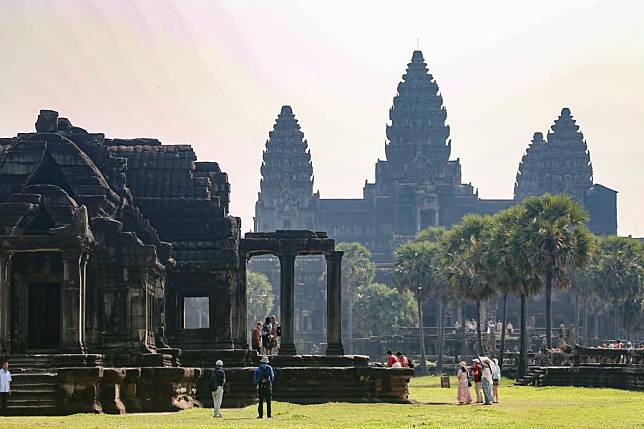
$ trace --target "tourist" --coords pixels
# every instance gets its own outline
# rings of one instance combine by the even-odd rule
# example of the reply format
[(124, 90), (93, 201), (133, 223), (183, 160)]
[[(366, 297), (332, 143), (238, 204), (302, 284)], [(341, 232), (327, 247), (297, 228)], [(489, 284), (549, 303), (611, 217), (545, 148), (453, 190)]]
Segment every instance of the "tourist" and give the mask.
[(501, 377), (501, 371), (498, 359), (494, 357), (493, 361), (494, 365), (493, 366), (492, 376), (493, 386), (493, 394), (494, 402), (497, 403), (499, 402), (498, 389), (500, 383)]
[(397, 364), (399, 365), (396, 367), (400, 367), (400, 363), (397, 358), (398, 357), (394, 356), (391, 350), (390, 350), (386, 352), (387, 361), (386, 364), (387, 367), (395, 367), (397, 366), (393, 366)]
[(455, 330), (456, 329), (460, 329), (461, 325), (459, 321), (457, 320), (454, 325)]
[(615, 344), (614, 342), (610, 342), (608, 346), (609, 349), (613, 349), (615, 348)]
[(510, 335), (514, 334), (513, 333), (513, 324), (510, 322), (508, 322), (506, 326), (507, 333)]
[(10, 384), (12, 380), (11, 372), (10, 374), (9, 369), (9, 363), (5, 359), (2, 363), (0, 370), (0, 416), (6, 416), (8, 407), (8, 399), (10, 391)]
[(473, 359), (472, 370), (472, 377), (474, 381), (475, 385), (475, 389), (477, 398), (477, 403), (483, 403), (483, 398), (481, 390), (482, 387), (481, 382), (482, 370), (480, 362), (482, 362), (478, 359)]
[(263, 403), (266, 402), (266, 409), (267, 419), (272, 417), (271, 403), (272, 395), (272, 384), (274, 380), (274, 373), (272, 368), (269, 364), (269, 360), (268, 356), (263, 356), (260, 364), (256, 369), (254, 373), (254, 383), (257, 387), (258, 397), (259, 401), (258, 408), (258, 419), (263, 418)]
[(270, 356), (272, 353), (272, 331), (271, 318), (267, 316), (263, 325), (261, 334), (263, 351), (265, 355)]
[(273, 348), (279, 348), (279, 341), (278, 341), (281, 336), (281, 326), (277, 320), (276, 316), (272, 314), (271, 318), (272, 330), (272, 336), (274, 343)]
[(410, 367), (409, 363), (409, 359), (401, 352), (399, 350), (396, 354), (396, 357), (402, 368), (408, 368)]
[(614, 348), (617, 349), (622, 349), (622, 345), (621, 340), (617, 339), (618, 340), (615, 340)]
[(492, 387), (493, 383), (492, 374), (492, 363), (490, 359), (486, 357), (481, 357), (482, 367), (482, 376), (481, 374), (483, 392), (485, 401), (484, 400), (484, 405), (492, 405), (494, 397), (493, 399)]
[(503, 325), (501, 321), (498, 321), (496, 325), (496, 332), (499, 334), (501, 334), (503, 330)]
[(470, 404), (472, 401), (470, 390), (471, 383), (469, 379), (469, 374), (466, 362), (462, 361), (459, 365), (459, 369), (457, 373), (458, 382), (457, 399), (460, 404)]
[(252, 349), (258, 353), (259, 354), (261, 354), (262, 338), (262, 323), (258, 320), (255, 326), (252, 331), (251, 337)]
[(213, 401), (213, 409), (214, 407), (213, 417), (218, 418), (222, 417), (220, 410), (224, 392), (225, 378), (225, 373), (223, 369), (223, 362), (220, 360), (216, 360), (216, 368), (213, 370), (210, 381), (210, 388)]

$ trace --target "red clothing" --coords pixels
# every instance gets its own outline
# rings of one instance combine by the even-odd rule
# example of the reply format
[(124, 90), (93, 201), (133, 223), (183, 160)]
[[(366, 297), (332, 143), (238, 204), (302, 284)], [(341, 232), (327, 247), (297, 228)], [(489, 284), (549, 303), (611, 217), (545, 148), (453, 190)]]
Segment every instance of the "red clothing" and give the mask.
[(475, 382), (481, 382), (482, 373), (481, 366), (477, 363), (475, 361), (472, 367), (472, 375)]
[(394, 364), (398, 362), (398, 359), (393, 355), (389, 355), (387, 359), (387, 367), (392, 367), (393, 365)]
[(255, 347), (261, 347), (261, 332), (259, 328), (255, 327), (252, 332), (252, 346)]
[(403, 355), (398, 359), (401, 364), (401, 367), (406, 368), (410, 367), (409, 366), (409, 359), (404, 355)]

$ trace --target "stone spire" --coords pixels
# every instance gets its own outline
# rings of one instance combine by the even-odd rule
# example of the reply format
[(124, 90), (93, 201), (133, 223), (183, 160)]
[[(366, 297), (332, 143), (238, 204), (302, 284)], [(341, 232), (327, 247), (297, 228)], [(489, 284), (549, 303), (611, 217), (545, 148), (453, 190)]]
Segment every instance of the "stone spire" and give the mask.
[(543, 142), (541, 134), (536, 132), (535, 138), (539, 135), (540, 141), (533, 140), (521, 162), (515, 186), (515, 199), (521, 200), (529, 195), (540, 195), (544, 193), (566, 193), (582, 203), (585, 194), (593, 184), (593, 175), (590, 157), (584, 137), (572, 116), (569, 108), (563, 108), (547, 135), (547, 142)]
[(448, 140), (450, 129), (446, 122), (447, 113), (437, 83), (429, 72), (421, 51), (416, 50), (413, 54), (411, 61), (397, 88), (397, 94), (393, 100), (393, 105), (389, 113), (391, 124), (387, 126), (386, 133), (389, 142), (386, 147), (387, 160), (393, 164), (395, 169), (402, 172), (406, 170), (408, 174), (414, 175), (410, 164), (414, 164), (414, 168), (429, 169), (436, 175), (442, 175), (449, 158), (451, 149)]
[(261, 170), (260, 190), (256, 206), (255, 231), (273, 231), (281, 229), (304, 229), (312, 227), (312, 215), (308, 211), (312, 208), (313, 196), (313, 169), (308, 145), (290, 106), (283, 106), (266, 143)]

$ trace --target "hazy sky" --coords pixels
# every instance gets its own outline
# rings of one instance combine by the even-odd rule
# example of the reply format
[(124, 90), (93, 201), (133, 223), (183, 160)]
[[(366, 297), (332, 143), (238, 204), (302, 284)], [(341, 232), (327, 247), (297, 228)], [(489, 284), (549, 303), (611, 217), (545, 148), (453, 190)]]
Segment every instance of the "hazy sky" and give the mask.
[(373, 181), (375, 160), (384, 157), (385, 125), (396, 87), (418, 42), (443, 94), (452, 133), (452, 158), (461, 158), (464, 182), (472, 182), (483, 198), (511, 198), (517, 166), (534, 131), (546, 132), (564, 106), (570, 107), (588, 142), (596, 182), (618, 190), (619, 234), (644, 235), (644, 2), (640, 1), (450, 1), (244, 1), (60, 0), (54, 1), (0, 0), (0, 137), (32, 130), (39, 108), (56, 109), (76, 125), (114, 137), (156, 137), (166, 143), (192, 143), (201, 160), (216, 160), (228, 174), (232, 187), (232, 214), (243, 217), (242, 230), (251, 230), (263, 146), (282, 104), (291, 104), (312, 150), (316, 187), (323, 197), (360, 197), (365, 179)]

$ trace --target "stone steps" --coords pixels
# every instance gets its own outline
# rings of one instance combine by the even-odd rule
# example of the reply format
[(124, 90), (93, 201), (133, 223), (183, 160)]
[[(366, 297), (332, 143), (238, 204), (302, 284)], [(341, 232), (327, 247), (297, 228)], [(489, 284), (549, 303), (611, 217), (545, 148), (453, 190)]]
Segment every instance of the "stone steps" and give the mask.
[(58, 403), (60, 394), (57, 383), (58, 378), (56, 373), (42, 371), (12, 374), (11, 393), (9, 398), (8, 411), (9, 415), (33, 416), (50, 415), (57, 415), (60, 413)]

